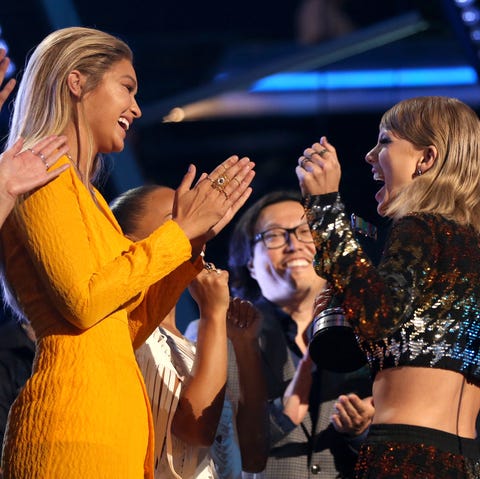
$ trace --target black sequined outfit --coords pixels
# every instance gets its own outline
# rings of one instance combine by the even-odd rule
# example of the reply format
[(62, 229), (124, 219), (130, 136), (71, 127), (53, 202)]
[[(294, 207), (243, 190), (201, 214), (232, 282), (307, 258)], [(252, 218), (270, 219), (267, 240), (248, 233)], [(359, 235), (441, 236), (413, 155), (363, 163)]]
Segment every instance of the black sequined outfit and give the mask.
[(461, 438), (453, 434), (419, 426), (388, 424), (390, 425), (372, 425), (367, 438), (362, 447), (355, 471), (355, 479), (478, 479), (480, 475), (480, 461), (478, 461), (480, 445), (476, 440)]
[(316, 244), (315, 270), (333, 285), (335, 293), (342, 298), (346, 316), (354, 327), (361, 346), (366, 353), (373, 375), (380, 370), (400, 366), (416, 366), (446, 369), (462, 373), (470, 383), (480, 384), (480, 238), (474, 228), (460, 225), (439, 215), (429, 214), (410, 214), (394, 223), (379, 266), (375, 268), (355, 239), (338, 192), (325, 195), (309, 196), (304, 199), (306, 214)]

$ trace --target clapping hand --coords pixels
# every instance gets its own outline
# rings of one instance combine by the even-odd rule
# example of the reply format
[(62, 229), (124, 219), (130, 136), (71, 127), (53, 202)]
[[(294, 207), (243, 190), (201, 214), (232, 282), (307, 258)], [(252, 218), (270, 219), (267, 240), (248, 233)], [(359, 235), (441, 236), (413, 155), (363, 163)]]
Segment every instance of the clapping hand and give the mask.
[(33, 148), (22, 151), (23, 143), (23, 139), (19, 139), (12, 147), (4, 152), (0, 157), (0, 196), (3, 202), (13, 205), (18, 195), (26, 193), (51, 181), (68, 168), (67, 164), (53, 170), (48, 169), (62, 156), (68, 151), (68, 147), (66, 143), (66, 137), (62, 136), (50, 136), (36, 143)]

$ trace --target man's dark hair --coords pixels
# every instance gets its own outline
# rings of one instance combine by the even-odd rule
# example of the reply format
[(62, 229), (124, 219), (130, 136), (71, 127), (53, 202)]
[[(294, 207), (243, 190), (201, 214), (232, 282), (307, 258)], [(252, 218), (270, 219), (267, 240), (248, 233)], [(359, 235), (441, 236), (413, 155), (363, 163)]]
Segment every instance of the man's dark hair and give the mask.
[(259, 217), (264, 208), (274, 204), (286, 201), (293, 201), (301, 203), (302, 199), (301, 195), (298, 191), (282, 190), (278, 190), (265, 195), (258, 200), (249, 208), (245, 212), (240, 218), (236, 224), (230, 239), (228, 264), (229, 266), (230, 284), (233, 296), (237, 296), (251, 301), (255, 301), (262, 295), (259, 287), (257, 281), (252, 278), (248, 269), (248, 264), (253, 254), (253, 240), (256, 233), (255, 228)]

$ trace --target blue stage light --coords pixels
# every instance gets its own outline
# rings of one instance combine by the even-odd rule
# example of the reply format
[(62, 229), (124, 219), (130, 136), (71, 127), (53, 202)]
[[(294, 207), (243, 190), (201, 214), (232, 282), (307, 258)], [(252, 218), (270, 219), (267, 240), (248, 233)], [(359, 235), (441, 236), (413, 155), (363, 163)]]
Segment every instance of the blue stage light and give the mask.
[(474, 85), (478, 80), (475, 68), (468, 66), (458, 66), (456, 67), (420, 68), (381, 70), (309, 72), (298, 72), (280, 73), (266, 77), (256, 82), (249, 90), (253, 92), (310, 91), (319, 90), (364, 89), (400, 88), (437, 86)]
[(474, 4), (476, 0), (455, 0), (455, 4), (460, 8), (462, 8), (470, 6)]

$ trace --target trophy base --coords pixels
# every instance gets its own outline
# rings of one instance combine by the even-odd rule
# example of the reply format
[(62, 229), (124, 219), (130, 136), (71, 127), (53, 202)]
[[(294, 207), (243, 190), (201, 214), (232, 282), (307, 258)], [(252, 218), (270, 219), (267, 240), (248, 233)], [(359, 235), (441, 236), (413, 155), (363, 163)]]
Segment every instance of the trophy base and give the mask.
[(367, 362), (365, 355), (359, 346), (352, 327), (345, 318), (341, 308), (330, 308), (321, 312), (314, 320), (312, 338), (309, 344), (309, 352), (312, 359), (316, 364), (320, 368), (336, 372), (350, 372), (358, 369), (364, 366)]

